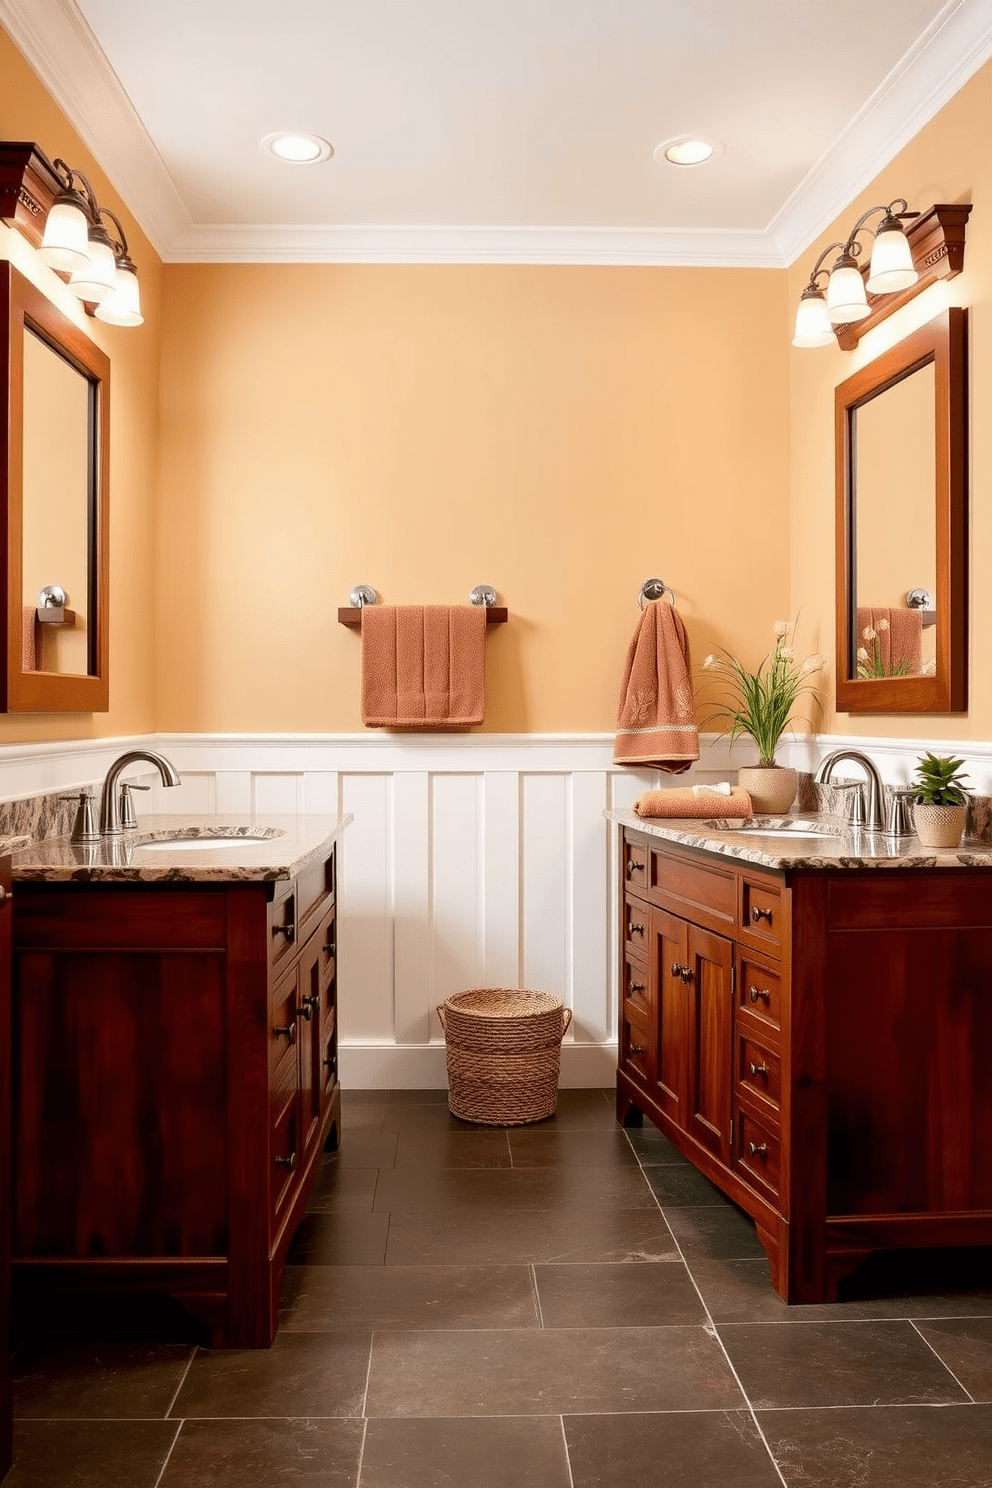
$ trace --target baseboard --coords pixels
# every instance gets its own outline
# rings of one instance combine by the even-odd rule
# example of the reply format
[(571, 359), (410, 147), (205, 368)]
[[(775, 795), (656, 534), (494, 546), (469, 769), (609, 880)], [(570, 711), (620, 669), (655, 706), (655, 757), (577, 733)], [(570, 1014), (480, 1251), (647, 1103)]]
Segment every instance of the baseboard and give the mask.
[[(423, 1045), (363, 1044), (339, 1045), (339, 1066), (343, 1089), (443, 1089), (447, 1087), (445, 1048), (442, 1042)], [(617, 1066), (617, 1043), (599, 1044), (566, 1044), (562, 1045), (560, 1088), (601, 1088), (614, 1086)]]

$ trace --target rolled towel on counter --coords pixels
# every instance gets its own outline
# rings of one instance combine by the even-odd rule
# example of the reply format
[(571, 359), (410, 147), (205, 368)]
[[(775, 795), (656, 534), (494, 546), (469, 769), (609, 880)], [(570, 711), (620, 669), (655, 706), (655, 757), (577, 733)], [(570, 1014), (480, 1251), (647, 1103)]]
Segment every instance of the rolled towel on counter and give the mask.
[(734, 785), (728, 795), (707, 790), (697, 794), (694, 787), (647, 790), (635, 801), (632, 808), (635, 814), (643, 818), (678, 818), (695, 819), (724, 818), (743, 819), (752, 815), (752, 804), (748, 792)]

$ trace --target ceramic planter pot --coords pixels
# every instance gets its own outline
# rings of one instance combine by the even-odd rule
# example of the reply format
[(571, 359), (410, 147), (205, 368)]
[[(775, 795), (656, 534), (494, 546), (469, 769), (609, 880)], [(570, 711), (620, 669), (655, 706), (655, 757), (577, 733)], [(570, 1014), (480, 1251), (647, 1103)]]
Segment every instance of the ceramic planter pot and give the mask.
[(914, 814), (916, 832), (922, 847), (953, 848), (960, 845), (966, 819), (967, 805), (939, 805), (915, 803)]
[(772, 764), (740, 768), (738, 775), (738, 783), (750, 796), (754, 814), (782, 815), (789, 811), (795, 799), (798, 786), (798, 775), (795, 769)]

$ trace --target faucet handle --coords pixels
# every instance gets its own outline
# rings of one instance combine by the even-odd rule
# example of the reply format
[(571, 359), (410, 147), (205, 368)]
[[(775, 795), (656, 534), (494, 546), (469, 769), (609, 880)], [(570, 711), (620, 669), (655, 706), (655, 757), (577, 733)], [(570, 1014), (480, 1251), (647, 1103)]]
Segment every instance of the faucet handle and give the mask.
[(856, 827), (864, 827), (867, 822), (867, 807), (865, 787), (865, 783), (861, 781), (847, 781), (845, 782), (829, 782), (832, 789), (844, 791), (847, 798), (845, 804), (845, 818), (848, 823)]
[(101, 839), (94, 812), (93, 798), (87, 790), (83, 789), (58, 796), (60, 800), (77, 802), (77, 811), (70, 837), (71, 843), (97, 842)]
[(900, 837), (913, 835), (912, 819), (908, 810), (909, 804), (916, 795), (916, 789), (912, 787), (900, 788), (892, 788), (888, 801), (884, 831), (886, 837)]
[(121, 782), (120, 787), (121, 815), (121, 826), (125, 829), (133, 829), (138, 825), (131, 793), (136, 790), (147, 791), (152, 788), (148, 785), (143, 785), (133, 782)]

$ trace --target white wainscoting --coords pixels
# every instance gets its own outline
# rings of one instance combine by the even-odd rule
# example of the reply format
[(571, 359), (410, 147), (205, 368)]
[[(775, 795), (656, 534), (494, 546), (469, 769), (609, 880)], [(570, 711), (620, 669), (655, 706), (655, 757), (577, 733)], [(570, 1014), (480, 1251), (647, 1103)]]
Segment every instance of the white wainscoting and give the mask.
[[(233, 813), (346, 812), (354, 817), (340, 844), (340, 1011), (342, 1079), (348, 1088), (441, 1088), (446, 1084), (443, 1037), (433, 1009), (451, 992), (474, 986), (526, 986), (558, 992), (575, 1014), (562, 1053), (562, 1084), (576, 1086), (610, 1084), (615, 1070), (617, 974), (613, 908), (618, 890), (617, 846), (604, 818), (606, 807), (628, 805), (646, 786), (725, 777), (747, 759), (745, 750), (705, 737), (701, 763), (679, 780), (612, 764), (612, 735), (382, 735), (256, 736), (162, 734), (148, 737), (0, 748), (0, 797), (7, 798), (97, 780), (123, 749), (145, 746), (167, 754), (182, 774), (182, 787), (165, 791), (151, 774), (152, 792), (139, 798), (139, 812)], [(906, 782), (920, 752), (929, 747), (965, 756), (975, 790), (992, 794), (992, 745), (823, 736), (791, 745), (787, 761), (810, 770), (828, 750), (846, 745), (869, 750), (887, 782)]]

